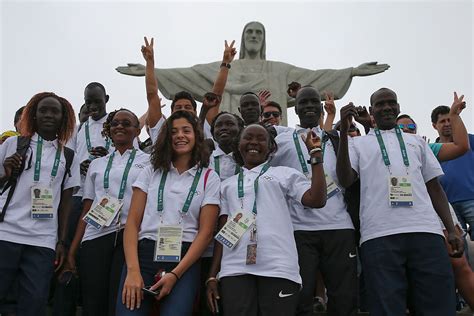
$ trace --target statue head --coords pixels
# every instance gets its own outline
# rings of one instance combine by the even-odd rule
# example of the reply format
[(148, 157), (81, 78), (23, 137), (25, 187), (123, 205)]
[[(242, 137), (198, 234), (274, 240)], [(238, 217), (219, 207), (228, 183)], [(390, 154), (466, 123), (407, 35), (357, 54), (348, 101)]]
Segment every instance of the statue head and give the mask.
[(241, 41), (241, 45), (240, 50), (239, 59), (249, 59), (248, 54), (258, 54), (261, 60), (266, 60), (266, 42), (265, 29), (262, 23), (253, 21), (246, 24), (243, 31)]

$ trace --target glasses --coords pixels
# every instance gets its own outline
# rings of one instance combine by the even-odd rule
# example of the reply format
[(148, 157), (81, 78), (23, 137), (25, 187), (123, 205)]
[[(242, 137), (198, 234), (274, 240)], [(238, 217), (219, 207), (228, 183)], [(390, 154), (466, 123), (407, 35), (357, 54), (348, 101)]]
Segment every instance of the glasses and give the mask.
[(276, 111), (268, 111), (270, 112), (266, 112), (262, 113), (262, 116), (266, 119), (270, 118), (272, 116), (275, 118), (279, 118), (280, 116), (280, 112)]
[(402, 129), (406, 128), (413, 131), (416, 130), (416, 124), (412, 123), (408, 124), (398, 124), (399, 128)]
[(112, 127), (116, 127), (120, 125), (125, 128), (127, 128), (133, 126), (131, 122), (127, 120), (121, 120), (123, 121), (117, 120), (113, 120), (110, 122), (110, 126)]

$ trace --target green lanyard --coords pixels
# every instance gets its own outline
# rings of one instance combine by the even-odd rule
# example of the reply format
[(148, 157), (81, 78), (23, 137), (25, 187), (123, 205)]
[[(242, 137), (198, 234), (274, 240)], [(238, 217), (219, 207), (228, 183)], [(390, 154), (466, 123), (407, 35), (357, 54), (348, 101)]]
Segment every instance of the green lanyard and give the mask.
[[(257, 215), (257, 203), (258, 183), (259, 177), (265, 173), (269, 168), (270, 166), (268, 161), (262, 168), (259, 174), (255, 180), (254, 183), (254, 187), (255, 197), (252, 211), (255, 216)], [(242, 209), (243, 207), (243, 201), (244, 193), (243, 184), (243, 180), (244, 174), (243, 176), (243, 172), (242, 168), (239, 172), (238, 179), (238, 196), (240, 200), (241, 198), (242, 204)]]
[(299, 136), (295, 129), (293, 136), (293, 140), (296, 148), (299, 161), (300, 164), (303, 172), (306, 175), (310, 174), (309, 173), (308, 167), (303, 154), (299, 141)]
[[(35, 166), (34, 173), (34, 182), (39, 182), (40, 178), (42, 153), (43, 139), (42, 137), (38, 135)], [(55, 177), (56, 177), (60, 161), (61, 151), (61, 147), (58, 143), (58, 148), (57, 148), (52, 170), (51, 173), (51, 183)]]
[[(220, 156), (215, 156), (214, 159), (214, 168), (217, 174), (220, 176)], [(237, 164), (236, 164), (234, 172), (234, 175), (238, 174), (241, 169)]]
[[(384, 164), (388, 167), (390, 172), (390, 165), (391, 165), (387, 150), (386, 149), (382, 136), (379, 129), (375, 127), (374, 131), (376, 135), (384, 162)], [(396, 134), (398, 139), (403, 160), (408, 172), (409, 162), (405, 144), (402, 135), (401, 131), (397, 125), (395, 129)]]
[[(89, 126), (89, 121), (86, 121), (85, 124), (85, 131), (86, 143), (89, 154), (92, 149), (92, 145), (91, 144)], [(107, 151), (109, 150), (111, 142), (108, 138), (106, 141), (106, 145), (105, 147)]]
[[(185, 202), (181, 211), (183, 215), (187, 213), (188, 211), (194, 196), (198, 184), (202, 173), (203, 168), (201, 166), (196, 172), (192, 185), (189, 191)], [(163, 171), (160, 182), (158, 193), (158, 200), (157, 211), (162, 214), (164, 210), (163, 201), (164, 195), (163, 193), (167, 176), (168, 171)]]
[(325, 150), (326, 146), (326, 144), (329, 139), (327, 136), (325, 140), (325, 135), (326, 135), (325, 131), (322, 131), (321, 140), (322, 138), (322, 156), (324, 157)]
[[(130, 155), (127, 161), (127, 164), (123, 173), (118, 198), (120, 200), (122, 200), (124, 195), (125, 190), (129, 172), (136, 155), (137, 150), (134, 148), (130, 154)], [(107, 192), (109, 188), (109, 176), (113, 161), (115, 154), (115, 152), (110, 155), (106, 169), (104, 173), (104, 188)]]

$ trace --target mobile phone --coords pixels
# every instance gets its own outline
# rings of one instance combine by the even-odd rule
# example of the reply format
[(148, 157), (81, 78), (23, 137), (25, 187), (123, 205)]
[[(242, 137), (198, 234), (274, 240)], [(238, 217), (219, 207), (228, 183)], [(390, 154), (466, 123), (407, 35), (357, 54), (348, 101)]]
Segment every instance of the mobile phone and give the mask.
[(142, 288), (142, 290), (145, 294), (153, 296), (156, 296), (160, 294), (160, 289), (150, 290), (151, 286), (146, 287)]

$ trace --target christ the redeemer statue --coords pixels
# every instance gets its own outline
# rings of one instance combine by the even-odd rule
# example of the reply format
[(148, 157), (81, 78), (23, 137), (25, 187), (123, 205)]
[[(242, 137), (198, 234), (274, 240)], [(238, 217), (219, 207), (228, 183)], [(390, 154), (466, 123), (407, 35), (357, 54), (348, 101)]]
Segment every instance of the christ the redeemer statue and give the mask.
[[(336, 99), (343, 98), (349, 87), (353, 77), (374, 75), (383, 72), (390, 67), (386, 64), (377, 64), (377, 62), (364, 63), (357, 67), (335, 70), (331, 69), (313, 70), (298, 67), (286, 63), (266, 60), (265, 27), (259, 22), (250, 22), (243, 29), (239, 59), (232, 62), (232, 67), (230, 71), (220, 107), (220, 110), (238, 113), (239, 99), (244, 92), (257, 92), (268, 89), (271, 93), (271, 100), (280, 104), (284, 114), (290, 99), (286, 93), (288, 83), (295, 81), (303, 86), (310, 85), (321, 91), (331, 91)], [(190, 92), (198, 101), (202, 102), (205, 93), (211, 91), (221, 63), (220, 61), (206, 64), (200, 64), (187, 68), (155, 69), (159, 90), (168, 100), (176, 93), (183, 90)], [(128, 64), (127, 66), (116, 67), (117, 71), (123, 74), (135, 76), (145, 76), (145, 66), (140, 64)], [(284, 125), (288, 116), (284, 115)]]

